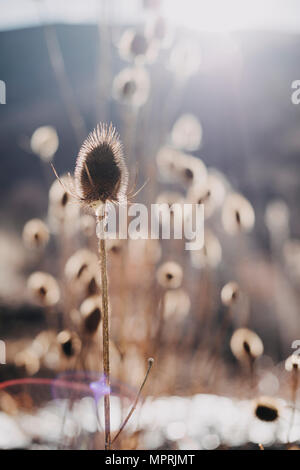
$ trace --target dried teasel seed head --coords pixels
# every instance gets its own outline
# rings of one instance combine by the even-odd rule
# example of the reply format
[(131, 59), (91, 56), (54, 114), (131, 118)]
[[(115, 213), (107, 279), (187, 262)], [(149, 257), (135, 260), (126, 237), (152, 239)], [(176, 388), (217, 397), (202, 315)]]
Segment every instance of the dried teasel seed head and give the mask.
[(273, 422), (277, 420), (279, 418), (280, 414), (280, 407), (278, 401), (271, 397), (262, 397), (255, 401), (254, 406), (254, 413), (255, 417), (262, 421), (269, 422)]
[(33, 299), (40, 305), (45, 307), (49, 306), (53, 306), (59, 302), (60, 296), (60, 290), (57, 282), (54, 277), (47, 273), (41, 272), (35, 272), (29, 276), (27, 283), (27, 287), (30, 294)]
[(228, 306), (232, 305), (237, 299), (239, 295), (239, 287), (237, 283), (232, 281), (224, 285), (224, 286), (221, 291), (221, 300), (223, 304), (223, 305)]
[(48, 126), (42, 126), (35, 130), (31, 138), (30, 145), (32, 151), (36, 154), (43, 160), (47, 162), (51, 161), (58, 148), (59, 144), (59, 140), (55, 128)]
[(298, 371), (300, 368), (300, 356), (297, 354), (292, 354), (286, 359), (285, 364), (285, 369), (290, 372), (291, 371)]
[(173, 127), (171, 134), (171, 140), (173, 145), (177, 148), (186, 151), (195, 151), (200, 147), (202, 139), (202, 127), (197, 117), (191, 114), (184, 114), (176, 121)]
[(80, 307), (80, 312), (82, 316), (82, 325), (84, 333), (90, 335), (94, 334), (97, 330), (100, 323), (102, 314), (101, 313), (101, 299), (97, 296), (91, 296), (84, 300)]
[(35, 249), (44, 248), (47, 244), (49, 240), (49, 231), (47, 226), (42, 220), (38, 219), (30, 219), (25, 225), (23, 229), (23, 233), (22, 235), (25, 246), (31, 249)]
[(74, 282), (81, 282), (84, 284), (88, 284), (93, 277), (97, 274), (98, 264), (98, 259), (96, 254), (91, 251), (87, 249), (83, 248), (76, 251), (67, 261), (65, 267), (65, 274), (67, 279)]
[(40, 361), (38, 357), (34, 352), (29, 349), (23, 350), (16, 354), (14, 362), (17, 367), (21, 367), (25, 368), (27, 374), (29, 375), (33, 375), (39, 371), (40, 367)]
[(225, 199), (224, 205), (222, 211), (222, 221), (224, 229), (228, 234), (233, 235), (242, 232), (249, 232), (253, 228), (255, 221), (255, 214), (252, 206), (249, 201), (240, 194), (236, 193), (230, 193)]
[(118, 135), (113, 125), (99, 124), (95, 130), (91, 132), (83, 144), (80, 150), (77, 158), (74, 176), (77, 195), (84, 204), (94, 209), (96, 209), (104, 203), (108, 201), (119, 201), (124, 198), (127, 190), (128, 180), (128, 172), (125, 163), (121, 143)]
[(238, 360), (243, 361), (251, 359), (253, 360), (262, 355), (264, 350), (262, 341), (256, 333), (246, 328), (238, 328), (233, 334), (231, 338), (230, 344), (231, 350), (233, 354)]
[(80, 352), (81, 346), (81, 342), (77, 334), (68, 330), (62, 330), (57, 336), (57, 340), (61, 348), (61, 350), (65, 357), (70, 358), (75, 356)]
[(137, 67), (126, 68), (121, 71), (115, 78), (113, 84), (113, 97), (124, 104), (131, 105), (137, 107), (142, 106), (147, 100), (149, 95), (150, 87), (150, 81), (148, 73), (144, 67), (139, 67), (135, 66)]
[(163, 264), (158, 268), (156, 277), (158, 282), (162, 287), (170, 289), (175, 289), (181, 286), (183, 276), (183, 272), (181, 267), (178, 263), (170, 261)]

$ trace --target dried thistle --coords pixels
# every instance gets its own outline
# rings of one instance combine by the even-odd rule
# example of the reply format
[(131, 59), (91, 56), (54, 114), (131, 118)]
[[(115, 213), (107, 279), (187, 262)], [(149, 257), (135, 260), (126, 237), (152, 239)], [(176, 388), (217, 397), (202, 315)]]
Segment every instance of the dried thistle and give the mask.
[(77, 158), (74, 176), (75, 178), (75, 186), (78, 197), (84, 204), (94, 209), (109, 201), (116, 202), (120, 201), (125, 196), (128, 184), (128, 172), (124, 160), (122, 146), (118, 135), (113, 125), (99, 124), (95, 130), (91, 132), (83, 144), (80, 150)]

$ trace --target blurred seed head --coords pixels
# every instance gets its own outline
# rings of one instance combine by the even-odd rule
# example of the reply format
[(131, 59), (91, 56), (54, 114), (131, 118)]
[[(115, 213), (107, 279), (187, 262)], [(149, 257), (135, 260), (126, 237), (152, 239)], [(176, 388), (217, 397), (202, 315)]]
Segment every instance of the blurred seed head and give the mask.
[(15, 359), (15, 365), (18, 367), (24, 367), (26, 371), (27, 374), (31, 376), (35, 374), (39, 371), (40, 367), (40, 363), (39, 359), (35, 353), (29, 349), (26, 349), (16, 354)]
[(43, 160), (47, 162), (52, 160), (57, 150), (59, 145), (59, 141), (56, 129), (50, 126), (42, 126), (35, 130), (31, 138), (30, 144), (31, 146), (31, 150), (36, 154)]
[(280, 414), (280, 409), (279, 402), (275, 399), (271, 397), (262, 397), (255, 401), (254, 406), (254, 413), (255, 417), (262, 421), (269, 422), (274, 422), (279, 418)]
[(30, 275), (27, 281), (27, 288), (30, 295), (35, 302), (44, 307), (55, 306), (53, 305), (57, 304), (60, 298), (60, 290), (57, 282), (54, 277), (47, 273), (43, 272), (35, 272)]
[(297, 354), (292, 354), (286, 359), (285, 364), (285, 369), (290, 372), (290, 371), (295, 370), (299, 370), (300, 368), (300, 356)]
[(218, 208), (220, 208), (223, 203), (225, 196), (226, 191), (224, 183), (222, 179), (216, 171), (209, 169), (206, 180), (200, 184), (196, 182), (191, 187), (188, 192), (187, 197), (187, 201), (191, 203), (198, 204), (204, 204), (204, 212), (205, 218), (211, 217)]
[(60, 182), (57, 178), (50, 187), (49, 194), (48, 218), (51, 229), (55, 232), (60, 232), (63, 223), (63, 226), (65, 233), (73, 234), (77, 229), (79, 218), (79, 207), (75, 199), (71, 194), (74, 183), (73, 178), (69, 175), (65, 175), (60, 178)]
[(92, 335), (96, 333), (100, 323), (102, 314), (101, 313), (101, 301), (100, 296), (91, 296), (84, 300), (80, 307), (80, 311), (82, 318), (82, 328), (84, 333), (88, 335)]
[(100, 124), (88, 137), (83, 144), (79, 152), (76, 163), (75, 172), (75, 186), (79, 197), (84, 204), (93, 208), (96, 208), (107, 201), (119, 201), (125, 196), (128, 183), (128, 172), (125, 163), (121, 143), (118, 135), (115, 129), (112, 125), (108, 126), (104, 124)]
[(158, 282), (162, 287), (170, 289), (174, 289), (178, 288), (182, 284), (183, 274), (182, 268), (179, 264), (175, 262), (170, 261), (163, 264), (158, 268), (156, 277)]
[(169, 68), (175, 75), (179, 80), (185, 80), (194, 75), (198, 72), (202, 63), (202, 54), (201, 50), (196, 42), (192, 40), (180, 40), (172, 49), (170, 54), (169, 63)]
[(202, 137), (202, 127), (197, 117), (191, 114), (184, 114), (174, 123), (171, 134), (171, 141), (175, 148), (186, 151), (194, 151), (200, 148)]
[(123, 69), (115, 78), (113, 82), (113, 97), (117, 100), (124, 104), (130, 105), (135, 107), (139, 107), (146, 103), (148, 99), (150, 90), (150, 80), (149, 75), (147, 71), (144, 67), (132, 67)]
[(222, 248), (218, 239), (210, 230), (205, 230), (204, 239), (204, 247), (200, 250), (192, 250), (188, 253), (190, 253), (191, 262), (194, 267), (198, 269), (201, 269), (205, 267), (216, 268), (220, 263), (222, 259)]
[(76, 251), (67, 261), (65, 267), (65, 274), (66, 278), (70, 281), (79, 283), (85, 286), (92, 280), (92, 278), (98, 275), (98, 258), (96, 254), (89, 250), (85, 248)]
[(74, 357), (78, 355), (81, 349), (81, 342), (77, 334), (68, 330), (62, 330), (57, 336), (57, 341), (61, 348), (61, 350), (64, 356), (69, 359)]
[(156, 16), (152, 18), (151, 17), (146, 26), (146, 36), (151, 39), (159, 42), (159, 46), (165, 49), (171, 46), (174, 38), (174, 33), (173, 35), (169, 25), (167, 21), (164, 17), (160, 16)]
[(137, 240), (131, 239), (128, 240), (128, 258), (133, 265), (137, 265), (141, 266), (144, 264), (149, 265), (154, 265), (161, 259), (162, 253), (162, 249), (159, 240), (149, 239), (146, 233), (142, 238)]
[(289, 231), (289, 222), (290, 214), (289, 209), (287, 205), (284, 201), (280, 200), (274, 200), (269, 203), (266, 208), (265, 215), (265, 222), (268, 230), (276, 236), (278, 236), (278, 234), (282, 234), (287, 235)]
[(55, 340), (55, 335), (54, 331), (48, 330), (47, 331), (43, 331), (36, 336), (33, 341), (30, 347), (30, 350), (40, 359), (44, 357), (47, 353), (51, 345)]
[(229, 306), (236, 302), (237, 299), (239, 295), (239, 287), (237, 283), (232, 281), (233, 282), (230, 282), (225, 285), (224, 286), (221, 291), (221, 299), (222, 303), (226, 306)]
[(253, 228), (255, 220), (255, 214), (252, 206), (249, 201), (240, 194), (236, 193), (230, 193), (225, 199), (224, 205), (222, 211), (222, 221), (224, 229), (228, 234), (233, 235), (242, 232), (249, 232)]
[(127, 29), (123, 34), (120, 40), (119, 45), (119, 52), (122, 59), (130, 62), (134, 61), (139, 64), (148, 63), (153, 63), (157, 56), (158, 50), (157, 45), (152, 41), (143, 33), (137, 31), (133, 29)]
[(80, 228), (82, 233), (88, 238), (94, 235), (96, 230), (96, 225), (95, 218), (91, 215), (87, 214), (83, 214), (80, 218)]
[(30, 219), (25, 225), (23, 229), (23, 235), (22, 233), (24, 245), (28, 248), (33, 249), (37, 249), (44, 248), (47, 244), (49, 240), (49, 231), (47, 226), (42, 220), (38, 219)]
[(0, 393), (0, 411), (3, 412), (8, 415), (14, 416), (18, 414), (18, 404), (16, 400), (10, 394), (3, 390), (1, 390)]
[(294, 239), (290, 239), (285, 242), (283, 249), (283, 253), (285, 262), (288, 269), (289, 270), (291, 275), (298, 281), (300, 280), (300, 240)]
[(250, 359), (255, 359), (262, 355), (264, 350), (262, 341), (258, 335), (254, 332), (246, 328), (238, 328), (233, 334), (231, 338), (230, 344), (231, 350), (234, 356), (240, 361), (248, 361), (250, 357)]
[(168, 318), (180, 320), (186, 317), (190, 311), (191, 303), (190, 298), (186, 291), (182, 288), (173, 290), (167, 290), (164, 295), (164, 316), (166, 319)]
[(174, 183), (177, 182), (181, 183), (185, 186), (191, 186), (196, 182), (200, 184), (205, 182), (207, 175), (207, 171), (203, 162), (198, 158), (183, 153), (175, 149), (166, 146), (161, 148), (158, 153), (156, 158), (157, 164), (160, 174), (166, 182)]

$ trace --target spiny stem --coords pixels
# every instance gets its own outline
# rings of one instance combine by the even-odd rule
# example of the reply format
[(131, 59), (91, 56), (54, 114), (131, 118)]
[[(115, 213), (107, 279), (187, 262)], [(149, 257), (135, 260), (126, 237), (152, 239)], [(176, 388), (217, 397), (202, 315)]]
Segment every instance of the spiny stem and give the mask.
[[(105, 206), (103, 206), (103, 213), (97, 216), (98, 225), (100, 230), (99, 237), (99, 253), (101, 273), (101, 282), (102, 304), (102, 321), (103, 343), (103, 367), (105, 382), (108, 388), (110, 387), (110, 374), (109, 351), (109, 329), (108, 306), (107, 268), (106, 253), (106, 248), (104, 232), (104, 228)], [(110, 392), (104, 396), (105, 429), (105, 450), (109, 450), (111, 445), (110, 426)]]
[(129, 412), (119, 430), (115, 436), (112, 442), (113, 443), (114, 443), (121, 433), (132, 415), (136, 407), (141, 394), (148, 377), (152, 366), (154, 361), (154, 359), (149, 357), (148, 362), (148, 368), (144, 379), (141, 385), (134, 402)]

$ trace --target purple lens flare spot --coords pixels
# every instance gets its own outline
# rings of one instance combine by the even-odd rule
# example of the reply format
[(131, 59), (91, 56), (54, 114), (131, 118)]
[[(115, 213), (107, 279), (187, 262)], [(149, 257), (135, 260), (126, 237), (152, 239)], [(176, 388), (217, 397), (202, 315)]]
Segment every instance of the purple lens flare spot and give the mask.
[(107, 395), (111, 393), (111, 388), (106, 383), (106, 379), (104, 375), (102, 375), (98, 381), (92, 382), (89, 385), (90, 389), (93, 391), (96, 402), (97, 401), (103, 396)]

